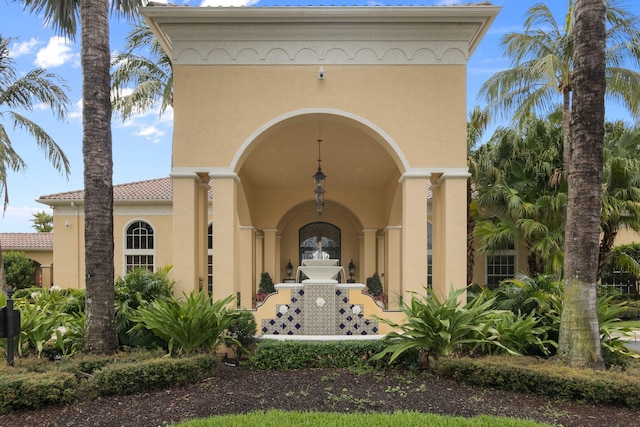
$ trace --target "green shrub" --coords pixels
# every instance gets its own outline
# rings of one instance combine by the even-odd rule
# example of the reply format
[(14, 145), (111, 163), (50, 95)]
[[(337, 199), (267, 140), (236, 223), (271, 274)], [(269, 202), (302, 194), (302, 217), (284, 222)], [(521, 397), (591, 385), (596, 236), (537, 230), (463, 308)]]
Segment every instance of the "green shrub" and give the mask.
[[(369, 367), (382, 368), (389, 367), (389, 356), (382, 360), (372, 360), (372, 356), (381, 352), (386, 345), (379, 340), (365, 341), (312, 342), (288, 340), (284, 341), (270, 340), (264, 340), (259, 343), (254, 354), (249, 361), (251, 365), (259, 369), (290, 369), (313, 368), (350, 368)], [(412, 369), (416, 368), (417, 351), (408, 351), (396, 360), (391, 366), (395, 368), (401, 368)]]
[(620, 405), (632, 408), (640, 408), (640, 378), (630, 376), (610, 371), (597, 371), (585, 369), (574, 369), (543, 360), (527, 358), (494, 357), (496, 358), (469, 359), (465, 358), (451, 359), (441, 359), (437, 362), (436, 373), (459, 381), (484, 387), (489, 387), (525, 393), (539, 394), (562, 400), (572, 400), (603, 404)]
[(108, 365), (94, 372), (89, 380), (88, 387), (97, 395), (125, 395), (167, 388), (176, 385), (183, 385), (194, 383), (210, 376), (217, 366), (218, 359), (215, 355), (209, 354), (185, 358), (174, 359), (170, 358), (155, 359), (141, 362)]
[(69, 373), (51, 372), (51, 373), (35, 375), (30, 373), (18, 375), (8, 375), (0, 376), (0, 413), (6, 413), (21, 409), (33, 409), (53, 404), (63, 404), (72, 402), (75, 398), (75, 391), (78, 385), (77, 381), (73, 374)]
[(228, 338), (225, 338), (225, 345), (232, 348), (237, 358), (240, 359), (243, 354), (248, 354), (255, 343), (255, 337), (257, 329), (257, 325), (254, 317), (251, 312), (244, 310), (240, 310), (238, 318), (232, 325), (230, 325), (227, 331)]
[(188, 354), (200, 351), (212, 351), (228, 337), (223, 334), (241, 317), (239, 311), (229, 309), (228, 305), (234, 301), (234, 295), (221, 300), (214, 302), (209, 298), (208, 293), (204, 290), (197, 293), (192, 291), (184, 300), (166, 299), (158, 299), (149, 304), (139, 307), (137, 311), (128, 318), (135, 324), (132, 330), (146, 328), (168, 343), (168, 351), (172, 354)]
[(382, 295), (383, 291), (383, 286), (379, 276), (377, 272), (375, 272), (372, 277), (366, 279), (367, 292), (371, 295), (376, 296)]
[(261, 273), (261, 281), (260, 279), (258, 294), (270, 294), (275, 292), (276, 290), (273, 281), (268, 272), (265, 272)]
[(120, 346), (138, 347), (149, 349), (162, 348), (166, 349), (167, 343), (146, 329), (139, 329), (130, 331), (134, 324), (128, 317), (134, 313), (138, 308), (158, 299), (164, 299), (173, 298), (173, 289), (176, 282), (169, 277), (171, 269), (170, 265), (153, 272), (144, 267), (135, 268), (124, 277), (117, 278), (115, 282), (115, 310), (116, 330)]
[(14, 290), (35, 286), (34, 280), (35, 268), (33, 261), (23, 252), (13, 251), (9, 251), (2, 255), (7, 286), (12, 286)]

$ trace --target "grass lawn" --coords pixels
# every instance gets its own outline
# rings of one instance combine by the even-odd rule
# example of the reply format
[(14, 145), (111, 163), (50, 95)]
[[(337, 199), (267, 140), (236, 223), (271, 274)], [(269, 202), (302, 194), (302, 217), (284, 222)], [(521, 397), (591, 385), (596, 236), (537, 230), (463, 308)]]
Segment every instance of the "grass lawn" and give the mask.
[(640, 320), (629, 320), (627, 321), (622, 321), (616, 324), (617, 325), (630, 328), (633, 329), (639, 329), (640, 331)]
[(237, 415), (216, 416), (204, 419), (191, 420), (177, 425), (181, 427), (213, 427), (217, 426), (232, 427), (242, 427), (246, 426), (259, 427), (311, 426), (356, 427), (384, 426), (403, 427), (426, 426), (435, 427), (528, 427), (551, 426), (527, 420), (520, 420), (509, 418), (485, 416), (470, 418), (443, 416), (412, 412), (397, 412), (392, 414), (380, 413), (371, 413), (367, 414), (357, 413), (346, 414), (336, 413), (300, 412), (269, 411)]

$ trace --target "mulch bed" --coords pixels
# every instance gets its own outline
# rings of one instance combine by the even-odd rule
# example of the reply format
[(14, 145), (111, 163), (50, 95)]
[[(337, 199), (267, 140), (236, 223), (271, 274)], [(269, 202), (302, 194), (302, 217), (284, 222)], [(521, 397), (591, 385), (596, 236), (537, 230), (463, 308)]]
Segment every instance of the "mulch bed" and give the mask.
[(168, 423), (214, 415), (241, 413), (271, 409), (332, 412), (389, 412), (405, 410), (470, 417), (483, 414), (524, 418), (565, 426), (595, 427), (640, 425), (640, 411), (623, 408), (556, 401), (546, 397), (521, 394), (466, 385), (427, 374), (395, 371), (356, 373), (340, 369), (314, 369), (262, 371), (221, 363), (214, 376), (198, 384), (129, 396), (116, 396), (78, 402), (71, 405), (0, 415), (0, 426), (118, 426), (155, 427)]

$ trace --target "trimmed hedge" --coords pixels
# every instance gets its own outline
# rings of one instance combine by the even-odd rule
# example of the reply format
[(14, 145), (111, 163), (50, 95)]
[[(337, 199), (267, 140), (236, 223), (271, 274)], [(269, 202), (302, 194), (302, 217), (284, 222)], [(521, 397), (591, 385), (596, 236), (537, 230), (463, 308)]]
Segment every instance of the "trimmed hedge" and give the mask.
[(77, 380), (72, 373), (51, 372), (44, 374), (39, 374), (27, 373), (9, 377), (9, 376), (0, 377), (0, 413), (7, 413), (15, 410), (40, 408), (44, 406), (62, 404), (73, 402), (76, 398), (75, 393), (78, 385)]
[(167, 358), (150, 360), (142, 363), (130, 363), (109, 365), (95, 372), (88, 381), (88, 387), (99, 396), (110, 395), (125, 395), (167, 388), (174, 385), (184, 385), (197, 382), (211, 375), (217, 366), (217, 357), (210, 355), (200, 355), (186, 359), (175, 359)]
[(341, 368), (369, 366), (381, 369), (390, 367), (394, 368), (417, 369), (417, 351), (408, 351), (390, 365), (388, 364), (389, 356), (377, 361), (370, 361), (371, 357), (384, 349), (386, 344), (378, 340), (372, 341), (309, 342), (288, 340), (284, 341), (270, 340), (265, 340), (260, 342), (254, 354), (249, 361), (252, 366), (259, 369), (290, 369), (313, 368)]
[(533, 358), (489, 357), (480, 359), (440, 359), (437, 363), (436, 370), (438, 374), (458, 381), (480, 386), (496, 388), (524, 393), (534, 393), (559, 399), (629, 407), (630, 408), (640, 408), (640, 378), (634, 377), (616, 372), (569, 368), (547, 360), (541, 362)]
[(118, 355), (106, 358), (91, 357), (59, 366), (43, 373), (29, 366), (23, 372), (7, 373), (9, 368), (4, 369), (0, 378), (0, 413), (6, 413), (21, 409), (35, 409), (50, 405), (58, 405), (70, 403), (87, 396), (124, 395), (167, 388), (176, 385), (183, 385), (197, 382), (211, 376), (217, 366), (218, 357), (212, 353), (185, 358), (174, 359), (165, 357), (161, 358), (146, 359), (140, 354), (122, 356)]

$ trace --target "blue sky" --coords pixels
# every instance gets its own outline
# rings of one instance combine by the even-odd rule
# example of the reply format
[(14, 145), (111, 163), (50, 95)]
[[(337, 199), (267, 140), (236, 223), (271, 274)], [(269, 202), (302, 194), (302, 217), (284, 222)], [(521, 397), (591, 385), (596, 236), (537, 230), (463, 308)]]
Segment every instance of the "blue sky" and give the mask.
[[(68, 179), (56, 172), (46, 160), (28, 135), (9, 129), (14, 146), (29, 167), (24, 173), (10, 175), (8, 181), (9, 205), (4, 217), (0, 218), (0, 232), (33, 232), (31, 219), (34, 213), (44, 210), (50, 212), (47, 206), (35, 202), (40, 196), (83, 188), (80, 44), (64, 40), (43, 24), (41, 18), (22, 11), (21, 6), (12, 0), (0, 0), (0, 33), (5, 38), (13, 38), (9, 51), (19, 74), (23, 74), (37, 67), (42, 67), (63, 77), (69, 86), (69, 96), (73, 103), (70, 116), (64, 122), (56, 121), (49, 111), (37, 108), (27, 116), (43, 127), (61, 146), (71, 162), (71, 173)], [(114, 184), (164, 177), (170, 173), (171, 156), (172, 113), (169, 109), (161, 118), (156, 110), (123, 123), (118, 117), (113, 122)], [(479, 103), (477, 97), (478, 89), (492, 74), (510, 65), (501, 57), (500, 40), (505, 33), (521, 30), (526, 10), (540, 0), (497, 0), (492, 3), (503, 8), (468, 64), (468, 109)], [(260, 6), (295, 5), (295, 2), (261, 1), (249, 4), (240, 0), (175, 0), (171, 3), (193, 6), (236, 6), (249, 5)], [(347, 3), (354, 6), (379, 5), (389, 6), (414, 5), (447, 5), (468, 3), (472, 0), (425, 0), (420, 3), (409, 1), (372, 2), (358, 0)], [(111, 23), (111, 49), (114, 54), (121, 51), (130, 28), (129, 23), (113, 19)], [(569, 0), (551, 0), (546, 2), (558, 19), (562, 22)], [(607, 120), (620, 119), (630, 121), (629, 116), (621, 109), (608, 105)], [(640, 15), (640, 2), (630, 0), (625, 3), (628, 10)], [(323, 4), (312, 0), (302, 5)]]

